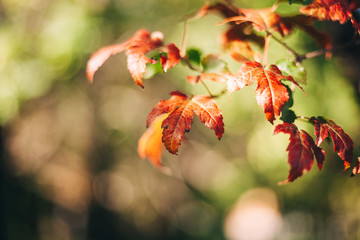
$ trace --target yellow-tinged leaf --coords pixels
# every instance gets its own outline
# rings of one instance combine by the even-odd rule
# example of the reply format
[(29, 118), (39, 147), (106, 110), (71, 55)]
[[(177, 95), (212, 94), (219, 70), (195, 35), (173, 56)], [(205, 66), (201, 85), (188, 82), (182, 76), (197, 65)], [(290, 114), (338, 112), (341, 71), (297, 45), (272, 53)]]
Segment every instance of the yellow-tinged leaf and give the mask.
[(138, 153), (140, 157), (144, 159), (147, 158), (149, 159), (151, 163), (158, 167), (159, 167), (163, 166), (161, 161), (162, 149), (163, 144), (162, 141), (162, 131), (163, 131), (161, 127), (162, 123), (164, 120), (168, 115), (169, 114), (161, 114), (154, 119), (150, 126), (144, 133), (141, 137), (138, 142)]

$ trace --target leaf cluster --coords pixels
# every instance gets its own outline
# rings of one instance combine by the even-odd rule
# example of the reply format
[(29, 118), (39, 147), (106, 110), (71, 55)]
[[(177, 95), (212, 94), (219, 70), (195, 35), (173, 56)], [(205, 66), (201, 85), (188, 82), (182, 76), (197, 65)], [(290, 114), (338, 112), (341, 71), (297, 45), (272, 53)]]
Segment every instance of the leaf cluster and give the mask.
[[(186, 77), (187, 81), (192, 84), (202, 84), (208, 92), (207, 96), (190, 96), (179, 91), (172, 91), (169, 99), (159, 101), (149, 113), (146, 123), (148, 129), (139, 140), (138, 151), (142, 158), (148, 157), (156, 166), (161, 166), (162, 144), (171, 154), (176, 154), (186, 132), (190, 131), (195, 114), (203, 125), (214, 131), (219, 140), (224, 133), (223, 116), (216, 102), (217, 95), (212, 94), (206, 84), (207, 80), (226, 85), (226, 90), (219, 93), (229, 95), (257, 82), (255, 93), (258, 105), (262, 108), (267, 121), (272, 124), (278, 119), (284, 122), (275, 126), (274, 134), (282, 133), (289, 134), (288, 161), (290, 168), (289, 175), (283, 183), (291, 182), (310, 170), (315, 159), (320, 170), (325, 160), (325, 152), (320, 146), (324, 139), (330, 138), (334, 146), (334, 150), (344, 162), (344, 169), (350, 168), (353, 161), (353, 142), (349, 135), (332, 120), (322, 117), (300, 117), (291, 109), (294, 105), (293, 92), (297, 87), (306, 94), (303, 88), (306, 84), (306, 69), (300, 64), (305, 60), (323, 54), (330, 58), (333, 49), (329, 35), (318, 30), (313, 24), (317, 21), (337, 21), (341, 23), (351, 22), (357, 35), (360, 31), (360, 26), (357, 18), (360, 5), (356, 0), (333, 0), (282, 0), (270, 8), (260, 9), (239, 8), (226, 1), (205, 4), (184, 22), (193, 21), (209, 14), (218, 14), (224, 18), (218, 25), (227, 24), (227, 29), (221, 36), (221, 43), (225, 52), (242, 65), (237, 72), (231, 72), (227, 67), (227, 63), (214, 54), (203, 56), (199, 49), (185, 49), (185, 34), (180, 49), (174, 43), (164, 44), (164, 38), (161, 32), (150, 33), (142, 28), (125, 42), (104, 47), (95, 52), (88, 61), (87, 70), (88, 80), (92, 82), (96, 72), (110, 56), (125, 51), (128, 69), (135, 83), (144, 88), (142, 78), (149, 64), (159, 64), (164, 73), (181, 62), (197, 73)], [(296, 29), (303, 31), (315, 41), (321, 49), (316, 53), (299, 54), (284, 42), (284, 39)], [(270, 40), (276, 41), (293, 55), (293, 59), (283, 59), (274, 64), (267, 64), (267, 56)], [(276, 12), (277, 5), (285, 2), (287, 4), (303, 4), (296, 15), (284, 16)], [(299, 119), (305, 120), (314, 126), (315, 141), (309, 133), (298, 128), (295, 123)], [(358, 160), (351, 173), (356, 174), (360, 172), (360, 165)], [(157, 58), (151, 58), (146, 55), (151, 51), (158, 52)], [(262, 49), (261, 53), (254, 49)]]

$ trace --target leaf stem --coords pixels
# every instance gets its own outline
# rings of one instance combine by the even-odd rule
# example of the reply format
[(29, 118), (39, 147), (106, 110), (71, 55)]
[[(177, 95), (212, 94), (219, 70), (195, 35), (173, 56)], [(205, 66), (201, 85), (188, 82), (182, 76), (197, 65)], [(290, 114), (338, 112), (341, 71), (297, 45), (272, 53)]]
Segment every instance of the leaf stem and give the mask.
[(263, 65), (265, 66), (267, 63), (267, 59), (269, 47), (270, 40), (271, 38), (271, 34), (269, 33), (267, 33), (265, 40), (264, 50), (263, 57)]
[(297, 62), (301, 62), (303, 60), (303, 56), (295, 51), (295, 50), (290, 47), (284, 42), (283, 41), (272, 34), (268, 32), (266, 33), (269, 34), (270, 34), (272, 38), (280, 44), (291, 54), (295, 57), (296, 61)]
[(216, 96), (213, 95), (208, 87), (204, 81), (200, 80), (200, 81), (204, 87), (207, 91), (209, 95), (210, 98), (214, 98)]
[(307, 123), (311, 123), (311, 118), (303, 116), (296, 116), (296, 118), (303, 121)]
[(190, 69), (200, 73), (202, 73), (204, 72), (200, 69), (192, 65), (189, 61), (187, 57), (182, 57), (182, 59)]
[(188, 29), (187, 24), (188, 26), (188, 19), (185, 19), (184, 24), (183, 34), (181, 43), (180, 48), (180, 55), (183, 56), (185, 55), (186, 47), (187, 37), (188, 33)]

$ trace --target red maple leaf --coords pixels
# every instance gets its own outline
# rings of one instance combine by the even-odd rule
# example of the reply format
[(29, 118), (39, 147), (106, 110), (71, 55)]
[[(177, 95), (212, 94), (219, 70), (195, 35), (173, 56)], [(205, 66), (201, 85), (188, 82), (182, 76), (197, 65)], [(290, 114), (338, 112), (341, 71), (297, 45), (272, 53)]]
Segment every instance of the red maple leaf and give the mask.
[(353, 142), (349, 135), (346, 134), (340, 126), (336, 125), (334, 121), (330, 120), (320, 117), (316, 118), (314, 117), (310, 120), (315, 123), (314, 128), (314, 133), (316, 137), (316, 141), (317, 147), (330, 135), (334, 145), (334, 150), (340, 157), (344, 162), (344, 166), (345, 170), (350, 167), (350, 165), (353, 159)]
[(342, 24), (348, 21), (351, 21), (354, 27), (360, 32), (360, 24), (356, 20), (352, 13), (353, 9), (358, 5), (357, 1), (353, 1), (349, 2), (348, 0), (315, 0), (310, 4), (306, 6), (300, 8), (300, 12), (315, 17), (320, 20), (327, 20), (338, 21)]
[(282, 107), (289, 100), (289, 96), (287, 88), (279, 81), (283, 79), (288, 80), (300, 87), (302, 89), (298, 84), (291, 76), (287, 76), (283, 75), (281, 71), (275, 65), (271, 65), (265, 68), (261, 64), (257, 62), (247, 62), (243, 64), (238, 72), (232, 75), (232, 77), (228, 79), (227, 86), (228, 92), (229, 94), (235, 91), (239, 90), (245, 86), (249, 86), (255, 81), (257, 81), (256, 96), (258, 104), (263, 107), (266, 119), (272, 123), (280, 115)]
[(259, 31), (268, 31), (273, 30), (279, 33), (283, 36), (287, 35), (291, 33), (293, 29), (288, 23), (284, 22), (281, 16), (275, 12), (277, 5), (273, 5), (275, 6), (271, 8), (259, 9), (238, 9), (240, 15), (236, 16), (233, 16), (224, 20), (224, 23), (234, 22), (238, 24), (244, 23), (246, 22), (251, 23), (254, 28)]
[(168, 45), (167, 45), (166, 49), (167, 53), (167, 57), (163, 56), (161, 58), (161, 64), (164, 72), (167, 72), (167, 70), (173, 67), (179, 63), (181, 59), (180, 52), (178, 48), (172, 43)]
[(270, 8), (265, 8), (267, 9), (239, 9), (239, 16), (235, 16), (228, 18), (225, 19), (223, 23), (234, 22), (240, 23), (245, 22), (251, 22), (256, 30), (261, 31), (267, 31), (274, 27), (278, 24), (281, 19), (280, 15), (274, 13), (274, 9)]
[(360, 157), (358, 157), (358, 159), (357, 163), (353, 169), (352, 172), (352, 176), (356, 175), (360, 173)]
[(290, 166), (289, 174), (287, 180), (281, 182), (282, 184), (294, 181), (294, 180), (303, 175), (305, 171), (309, 171), (313, 164), (314, 158), (314, 154), (317, 161), (318, 168), (321, 169), (323, 163), (325, 158), (325, 152), (315, 144), (311, 136), (307, 132), (303, 130), (299, 131), (295, 124), (285, 122), (276, 126), (274, 130), (274, 134), (285, 133), (290, 135), (290, 142), (286, 150), (288, 151), (288, 162)]
[(163, 122), (161, 127), (163, 128), (162, 139), (167, 150), (171, 153), (176, 154), (179, 146), (186, 132), (190, 131), (191, 125), (195, 114), (199, 117), (200, 121), (207, 127), (213, 130), (218, 137), (220, 139), (224, 131), (224, 127), (223, 118), (221, 112), (217, 106), (215, 101), (209, 97), (205, 96), (196, 96), (192, 98), (178, 91), (169, 93), (172, 95), (169, 100), (161, 100), (152, 110), (149, 114), (147, 120), (147, 126), (159, 115), (165, 113), (169, 113), (168, 117)]
[[(143, 88), (143, 75), (146, 71), (146, 63), (156, 63), (157, 61), (146, 56), (145, 54), (154, 49), (161, 47), (163, 44), (163, 34), (160, 32), (154, 32), (151, 34), (146, 30), (143, 29), (138, 31), (129, 39), (122, 43), (104, 47), (93, 53), (88, 62), (86, 72), (88, 80), (92, 82), (95, 73), (104, 63), (109, 57), (126, 50), (128, 69), (135, 83)], [(162, 61), (162, 65), (165, 72), (170, 68), (179, 63), (181, 58), (177, 47), (173, 44), (169, 44), (167, 47), (163, 48), (169, 55)]]

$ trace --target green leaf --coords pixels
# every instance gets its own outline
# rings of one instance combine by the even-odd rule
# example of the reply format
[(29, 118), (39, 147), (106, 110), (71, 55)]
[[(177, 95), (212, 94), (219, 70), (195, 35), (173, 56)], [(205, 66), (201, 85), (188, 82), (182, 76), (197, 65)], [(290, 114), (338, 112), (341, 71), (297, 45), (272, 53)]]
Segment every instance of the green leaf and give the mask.
[(307, 5), (312, 3), (314, 1), (312, 0), (281, 0), (278, 2), (288, 2), (290, 5), (294, 3), (298, 4)]
[(291, 89), (286, 85), (283, 85), (286, 87), (289, 94), (289, 99), (284, 105), (281, 110), (281, 115), (280, 119), (285, 122), (292, 123), (296, 120), (297, 117), (294, 111), (290, 110), (290, 109), (293, 105), (293, 98)]
[[(151, 58), (156, 59), (158, 62), (154, 64), (149, 63), (147, 64), (146, 65), (146, 71), (143, 76), (144, 79), (149, 79), (156, 75), (156, 74), (163, 73), (163, 70), (160, 61), (160, 54), (156, 54), (151, 57)], [(160, 53), (164, 56), (166, 56), (166, 53)]]
[(289, 0), (289, 4), (296, 3), (306, 5), (310, 4), (314, 1), (312, 0)]
[(289, 109), (284, 110), (286, 111), (282, 111), (282, 113), (280, 119), (285, 122), (292, 123), (297, 119), (297, 117), (294, 111), (293, 111)]
[(306, 71), (304, 67), (300, 64), (298, 63), (297, 65), (295, 62), (285, 59), (281, 60), (279, 60), (276, 65), (283, 73), (285, 75), (289, 75), (291, 76), (298, 82), (305, 85), (307, 81)]
[(201, 62), (203, 66), (204, 72), (211, 73), (215, 73), (227, 71), (227, 63), (224, 61), (218, 58), (218, 56), (211, 54), (209, 54), (202, 59), (202, 62)]
[(186, 54), (186, 56), (188, 60), (190, 63), (191, 64), (197, 67), (201, 68), (201, 62), (202, 54), (201, 50), (193, 48), (189, 48), (191, 49), (187, 49)]

